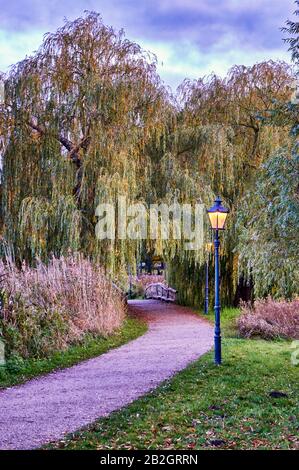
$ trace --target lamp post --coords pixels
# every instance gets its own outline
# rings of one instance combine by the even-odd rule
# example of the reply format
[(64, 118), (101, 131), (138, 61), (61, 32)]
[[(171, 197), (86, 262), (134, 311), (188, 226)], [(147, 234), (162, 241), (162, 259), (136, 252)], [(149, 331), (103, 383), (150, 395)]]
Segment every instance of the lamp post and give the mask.
[(220, 244), (219, 237), (219, 230), (224, 230), (226, 220), (229, 210), (221, 205), (221, 201), (220, 197), (217, 197), (214, 204), (211, 208), (207, 210), (212, 229), (213, 229), (215, 234), (214, 239), (215, 263), (215, 308), (214, 306), (215, 314), (215, 328), (214, 332), (215, 356), (215, 364), (220, 365), (222, 361), (221, 358), (221, 339), (220, 316), (220, 309), (221, 311), (220, 302), (219, 275), (219, 248)]
[(206, 263), (205, 268), (205, 291), (204, 310), (204, 314), (208, 314), (209, 306), (209, 267), (210, 253), (212, 249), (212, 243), (206, 243), (205, 248), (207, 255)]
[(128, 298), (131, 299), (132, 299), (132, 284), (131, 269), (129, 264), (128, 268), (129, 282), (129, 287)]

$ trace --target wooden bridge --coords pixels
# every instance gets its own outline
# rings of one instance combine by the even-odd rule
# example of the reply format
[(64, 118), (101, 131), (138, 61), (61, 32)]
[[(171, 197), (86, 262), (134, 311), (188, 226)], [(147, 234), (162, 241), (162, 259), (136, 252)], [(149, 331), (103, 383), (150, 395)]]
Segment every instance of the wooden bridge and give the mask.
[(167, 302), (175, 302), (176, 298), (176, 294), (177, 292), (176, 290), (161, 283), (152, 283), (154, 284), (149, 284), (145, 289), (145, 298), (148, 299), (154, 299), (161, 300)]

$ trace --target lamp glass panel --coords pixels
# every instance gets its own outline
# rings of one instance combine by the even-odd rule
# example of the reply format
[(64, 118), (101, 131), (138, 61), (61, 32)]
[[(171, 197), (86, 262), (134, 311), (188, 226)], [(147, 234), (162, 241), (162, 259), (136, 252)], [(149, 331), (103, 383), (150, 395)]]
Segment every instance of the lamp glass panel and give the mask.
[(217, 213), (218, 217), (218, 229), (222, 230), (223, 229), (224, 229), (225, 222), (227, 217), (227, 213), (223, 212), (219, 212)]
[(217, 229), (217, 213), (215, 212), (208, 212), (208, 214), (210, 221), (212, 229)]
[(223, 212), (209, 212), (208, 214), (210, 221), (212, 229), (216, 229), (223, 230), (224, 228), (225, 223), (227, 215), (227, 213)]

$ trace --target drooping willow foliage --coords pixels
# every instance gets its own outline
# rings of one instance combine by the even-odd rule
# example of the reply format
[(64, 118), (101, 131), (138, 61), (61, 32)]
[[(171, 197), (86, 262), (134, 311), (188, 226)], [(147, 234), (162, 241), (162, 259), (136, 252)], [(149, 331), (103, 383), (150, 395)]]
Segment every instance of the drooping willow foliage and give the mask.
[(124, 256), (131, 258), (138, 247), (123, 242), (121, 246), (97, 242), (94, 232), (95, 218), (95, 209), (99, 202), (115, 202), (117, 194), (127, 195), (130, 200), (138, 199), (151, 189), (147, 186), (148, 157), (147, 147), (151, 139), (160, 139), (165, 132), (166, 117), (172, 112), (167, 93), (156, 72), (154, 58), (142, 51), (139, 46), (127, 40), (122, 33), (115, 33), (113, 29), (104, 26), (98, 14), (90, 13), (83, 19), (68, 23), (54, 34), (47, 35), (41, 47), (35, 56), (26, 59), (12, 69), (6, 81), (6, 128), (4, 132), (6, 145), (3, 166), (3, 194), (2, 207), (4, 222), (4, 237), (12, 242), (20, 258), (32, 259), (37, 256), (44, 258), (51, 252), (58, 254), (70, 249), (83, 251), (97, 257), (113, 271)]
[[(276, 150), (290, 141), (284, 125), (270, 125), (268, 119), (276, 102), (286, 102), (292, 91), (292, 72), (286, 63), (265, 62), (251, 67), (234, 67), (225, 79), (214, 76), (182, 83), (176, 98), (171, 95), (157, 74), (155, 58), (104, 24), (97, 13), (88, 13), (85, 17), (66, 24), (54, 34), (47, 35), (37, 53), (12, 68), (5, 81), (5, 104), (0, 111), (1, 139), (3, 159), (2, 180), (2, 237), (13, 247), (17, 258), (32, 261), (37, 256), (46, 260), (50, 253), (58, 255), (70, 250), (82, 252), (101, 262), (114, 277), (121, 277), (129, 265), (134, 268), (142, 253), (148, 252), (162, 254), (167, 261), (169, 282), (177, 288), (184, 303), (201, 303), (203, 287), (203, 264), (206, 258), (204, 250), (186, 251), (181, 240), (97, 240), (95, 236), (95, 209), (100, 202), (116, 204), (119, 195), (127, 196), (128, 202), (138, 201), (146, 203), (203, 203), (210, 206), (215, 195), (220, 194), (232, 211), (222, 250), (222, 284), (223, 296), (227, 302), (232, 302), (238, 277), (238, 255), (234, 250), (237, 244), (235, 229), (235, 214), (244, 193), (260, 170), (261, 164)], [(210, 236), (207, 224), (205, 225), (206, 241)]]
[(243, 205), (237, 222), (240, 227), (238, 235), (238, 250), (240, 254), (240, 263), (247, 272), (247, 277), (252, 276), (255, 284), (255, 293), (257, 297), (264, 297), (268, 295), (278, 298), (290, 298), (299, 291), (299, 274), (298, 257), (299, 235), (298, 231), (299, 223), (299, 156), (298, 147), (295, 146), (292, 150), (284, 149), (279, 151), (269, 159), (264, 165), (254, 184), (243, 199)]
[[(277, 298), (291, 298), (299, 294), (299, 268), (298, 264), (299, 228), (299, 147), (298, 143), (299, 131), (299, 113), (298, 84), (294, 83), (293, 93), (290, 100), (281, 100), (278, 107), (273, 110), (271, 121), (278, 127), (286, 128), (290, 136), (289, 144), (277, 150), (267, 159), (247, 190), (243, 199), (238, 217), (238, 244), (236, 249), (239, 254), (239, 265), (246, 272), (247, 278), (252, 277), (256, 296), (263, 297), (270, 295)], [(288, 20), (283, 31), (288, 36), (284, 39), (288, 44), (295, 67), (294, 73), (298, 78), (299, 40), (299, 22)], [(298, 0), (295, 1), (297, 8), (294, 15), (299, 16)]]
[[(178, 117), (176, 156), (181, 168), (205, 182), (201, 190), (208, 186), (212, 193), (220, 194), (231, 211), (226, 232), (222, 255), (222, 297), (228, 304), (233, 301), (237, 282), (242, 273), (239, 269), (238, 254), (236, 247), (237, 239), (236, 228), (236, 214), (242, 205), (242, 196), (260, 171), (261, 164), (276, 150), (289, 143), (290, 139), (287, 126), (272, 124), (270, 119), (276, 103), (286, 102), (291, 93), (293, 80), (291, 70), (287, 64), (269, 61), (250, 67), (234, 67), (226, 78), (220, 79), (217, 75), (191, 82), (185, 80), (180, 89), (180, 97), (183, 102), (183, 108)], [(203, 267), (186, 263), (178, 268), (176, 263), (172, 269), (171, 280), (181, 293), (186, 294), (186, 278), (190, 293), (188, 297), (191, 303), (202, 301), (203, 287)], [(198, 293), (200, 278), (201, 279), (201, 298)]]

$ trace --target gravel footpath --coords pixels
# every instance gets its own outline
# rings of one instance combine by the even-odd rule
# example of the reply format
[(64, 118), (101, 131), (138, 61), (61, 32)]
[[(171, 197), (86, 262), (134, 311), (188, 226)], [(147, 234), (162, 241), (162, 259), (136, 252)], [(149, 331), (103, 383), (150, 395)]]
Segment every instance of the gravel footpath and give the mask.
[(128, 301), (130, 310), (134, 315), (144, 318), (149, 323), (149, 330), (145, 335), (125, 345), (110, 351), (96, 358), (88, 360), (70, 368), (55, 372), (29, 381), (24, 384), (0, 391), (0, 449), (35, 449), (48, 442), (62, 438), (65, 433), (72, 432), (128, 404), (149, 391), (210, 349), (213, 343), (213, 329), (208, 323), (194, 315), (190, 309), (153, 300)]

